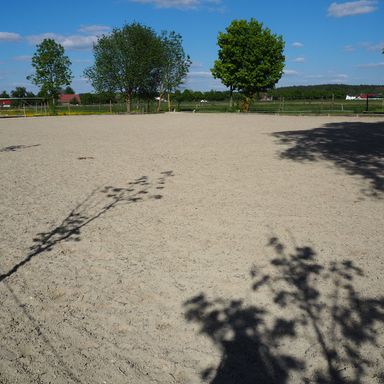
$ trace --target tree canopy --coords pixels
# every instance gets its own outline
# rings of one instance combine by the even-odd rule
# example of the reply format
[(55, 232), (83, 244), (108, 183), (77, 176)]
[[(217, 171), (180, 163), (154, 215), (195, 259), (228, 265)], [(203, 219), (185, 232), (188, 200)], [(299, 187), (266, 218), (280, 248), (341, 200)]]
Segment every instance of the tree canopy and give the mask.
[(114, 29), (111, 34), (100, 37), (93, 48), (95, 64), (85, 70), (85, 76), (89, 78), (97, 93), (119, 93), (124, 95), (127, 105), (127, 111), (131, 112), (131, 104), (133, 95), (137, 95), (145, 99), (149, 99), (160, 93), (160, 99), (165, 92), (169, 94), (182, 82), (188, 71), (190, 60), (183, 50), (181, 36), (173, 32), (158, 35), (150, 28), (138, 23), (133, 23), (124, 26), (120, 29)]
[(234, 20), (226, 30), (218, 34), (218, 43), (219, 47), (218, 58), (215, 62), (212, 71), (213, 76), (220, 79), (225, 86), (229, 87), (231, 91), (237, 90), (245, 95), (245, 110), (249, 109), (249, 99), (262, 91), (272, 89), (282, 76), (284, 67), (285, 59), (283, 52), (285, 44), (282, 37), (274, 34), (270, 30), (254, 19), (248, 20)]
[(162, 55), (162, 48), (160, 40), (152, 29), (137, 23), (124, 26), (120, 29), (115, 28), (110, 35), (104, 35), (99, 38), (93, 49), (95, 60), (95, 64), (85, 70), (85, 76), (89, 78), (93, 86), (97, 92), (118, 92), (126, 96), (127, 107), (127, 111), (131, 112), (131, 102), (133, 93), (137, 93), (145, 95), (156, 91), (157, 83), (160, 75), (159, 71)]
[(40, 94), (48, 98), (53, 106), (63, 86), (69, 86), (72, 78), (72, 73), (70, 67), (71, 63), (69, 59), (65, 54), (64, 47), (52, 39), (44, 39), (41, 43), (37, 45), (37, 49), (32, 59), (32, 66), (36, 72), (32, 75), (26, 78), (30, 80), (36, 85), (40, 87)]
[(168, 95), (168, 108), (171, 109), (170, 100), (170, 95), (182, 83), (188, 72), (191, 62), (190, 58), (184, 51), (182, 44), (182, 36), (173, 31), (169, 32), (170, 33), (164, 31), (160, 36), (163, 48), (163, 56), (161, 64), (159, 87), (159, 107), (163, 95), (166, 91)]

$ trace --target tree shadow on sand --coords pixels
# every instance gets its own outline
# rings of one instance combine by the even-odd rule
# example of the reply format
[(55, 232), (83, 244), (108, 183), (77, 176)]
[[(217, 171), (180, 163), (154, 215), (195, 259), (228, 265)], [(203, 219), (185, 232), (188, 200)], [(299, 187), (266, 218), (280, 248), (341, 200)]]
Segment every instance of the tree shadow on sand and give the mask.
[(34, 257), (46, 251), (50, 251), (59, 243), (66, 241), (80, 241), (82, 229), (111, 210), (121, 205), (144, 202), (150, 200), (160, 200), (163, 196), (156, 191), (158, 189), (163, 189), (167, 178), (174, 176), (173, 171), (163, 171), (156, 180), (152, 182), (147, 176), (143, 176), (128, 183), (128, 187), (120, 187), (106, 186), (95, 190), (90, 194), (68, 214), (60, 224), (50, 231), (46, 232), (40, 233), (33, 239), (34, 245), (30, 247), (30, 251), (24, 259), (15, 265), (7, 272), (0, 275), (0, 282), (10, 276), (17, 272), (19, 268), (31, 261)]
[(384, 196), (384, 122), (375, 122), (371, 123), (361, 122), (342, 122), (325, 124), (323, 127), (309, 130), (279, 132), (274, 134), (282, 144), (289, 144), (293, 146), (285, 150), (280, 154), (281, 158), (304, 162), (325, 160), (333, 162), (334, 165), (342, 169), (351, 175), (357, 175), (367, 180), (369, 186), (362, 191), (367, 195), (378, 198)]
[[(210, 367), (201, 373), (203, 379), (213, 384), (246, 383), (272, 383), (284, 384), (290, 382), (296, 382), (326, 384), (356, 384), (366, 382), (368, 370), (372, 365), (375, 353), (379, 354), (379, 328), (384, 326), (384, 297), (363, 297), (354, 286), (354, 280), (364, 276), (363, 271), (351, 261), (333, 262), (328, 265), (319, 264), (315, 251), (310, 247), (296, 247), (294, 253), (289, 253), (278, 239), (274, 237), (268, 242), (275, 255), (270, 262), (272, 270), (268, 275), (253, 268), (251, 272), (252, 288), (256, 294), (270, 299), (270, 305), (246, 305), (243, 300), (208, 299), (203, 293), (185, 302), (187, 321), (200, 324), (200, 333), (208, 335), (223, 354), (218, 368)], [(311, 344), (307, 351), (299, 353), (294, 343), (302, 342)], [(371, 354), (367, 355), (363, 352), (367, 348), (371, 348)], [(291, 381), (293, 373), (297, 381)]]
[(6, 147), (0, 148), (0, 153), (3, 152), (14, 152), (25, 149), (29, 148), (34, 147), (40, 146), (40, 144), (37, 144), (33, 145), (14, 145)]

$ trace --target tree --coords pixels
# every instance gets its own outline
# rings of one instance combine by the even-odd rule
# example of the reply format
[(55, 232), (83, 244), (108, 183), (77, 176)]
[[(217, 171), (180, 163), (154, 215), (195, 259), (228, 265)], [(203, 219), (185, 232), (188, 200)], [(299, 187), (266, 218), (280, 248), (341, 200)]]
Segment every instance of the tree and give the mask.
[(182, 44), (182, 36), (173, 31), (169, 33), (162, 31), (161, 39), (163, 50), (163, 55), (162, 64), (160, 72), (159, 93), (158, 112), (160, 109), (161, 100), (163, 97), (164, 93), (167, 93), (168, 101), (168, 110), (171, 111), (171, 93), (175, 91), (178, 86), (182, 83), (188, 72), (191, 62), (190, 57), (185, 54)]
[(127, 112), (131, 112), (131, 107), (132, 97), (134, 93), (148, 94), (154, 87), (156, 90), (162, 56), (162, 45), (160, 40), (152, 29), (137, 23), (123, 26), (121, 29), (114, 29), (110, 35), (104, 35), (99, 38), (93, 49), (95, 60), (94, 65), (86, 69), (84, 73), (90, 80), (93, 86), (97, 92), (118, 92), (125, 96), (127, 107)]
[(68, 86), (63, 90), (64, 95), (65, 94), (75, 94), (75, 92), (72, 87)]
[(244, 94), (243, 110), (248, 111), (250, 99), (261, 92), (272, 89), (282, 76), (285, 60), (283, 53), (285, 44), (282, 37), (272, 33), (270, 29), (262, 27), (264, 26), (253, 18), (249, 21), (243, 20), (234, 20), (225, 31), (218, 34), (218, 43), (219, 47), (218, 58), (214, 64), (214, 68), (211, 70), (214, 77), (221, 79), (224, 85), (230, 88), (231, 95), (235, 89)]
[[(17, 87), (13, 90), (11, 92), (11, 97), (14, 98), (31, 98), (35, 97), (34, 93), (32, 92), (27, 91), (25, 87), (19, 87), (21, 86)], [(15, 100), (11, 103), (15, 106), (20, 106), (24, 104), (24, 102), (20, 100)]]
[(47, 98), (53, 109), (58, 96), (62, 87), (71, 85), (72, 73), (70, 69), (71, 62), (67, 56), (65, 56), (64, 47), (52, 39), (44, 39), (41, 43), (36, 46), (37, 50), (32, 59), (32, 65), (35, 71), (33, 75), (27, 77), (27, 79), (32, 81), (36, 85), (40, 87), (40, 94)]
[(14, 91), (13, 89), (11, 92), (11, 96), (14, 98), (23, 98), (27, 97), (27, 92), (25, 87), (16, 87)]
[(9, 98), (10, 97), (8, 93), (4, 90), (0, 95), (0, 98)]

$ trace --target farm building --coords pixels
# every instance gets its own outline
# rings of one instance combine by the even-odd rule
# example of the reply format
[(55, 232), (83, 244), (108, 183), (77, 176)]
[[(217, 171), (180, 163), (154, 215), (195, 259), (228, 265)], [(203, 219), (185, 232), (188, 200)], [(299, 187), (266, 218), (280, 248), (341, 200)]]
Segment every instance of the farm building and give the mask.
[(10, 108), (11, 104), (11, 100), (7, 99), (0, 99), (0, 107), (3, 108)]
[(77, 104), (79, 104), (81, 103), (80, 96), (79, 94), (61, 94), (59, 97), (59, 101), (60, 103), (65, 105), (70, 103), (71, 101), (75, 100)]

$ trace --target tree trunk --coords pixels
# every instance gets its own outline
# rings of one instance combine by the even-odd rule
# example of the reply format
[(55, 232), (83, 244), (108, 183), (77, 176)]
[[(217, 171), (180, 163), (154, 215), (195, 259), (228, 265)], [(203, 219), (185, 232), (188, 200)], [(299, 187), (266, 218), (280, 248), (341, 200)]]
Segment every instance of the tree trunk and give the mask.
[(167, 93), (168, 105), (168, 111), (171, 112), (171, 99), (170, 92)]
[(246, 112), (247, 114), (249, 112), (250, 102), (250, 98), (248, 96), (244, 96), (241, 109), (242, 109), (242, 112)]
[(161, 102), (163, 95), (163, 93), (160, 93), (159, 96), (159, 98), (157, 106), (157, 113), (159, 113), (161, 108)]
[(233, 107), (233, 88), (234, 87), (230, 86), (230, 95), (229, 108), (232, 109)]
[(127, 92), (126, 101), (127, 113), (131, 113), (131, 109), (132, 95), (130, 91), (128, 94)]

